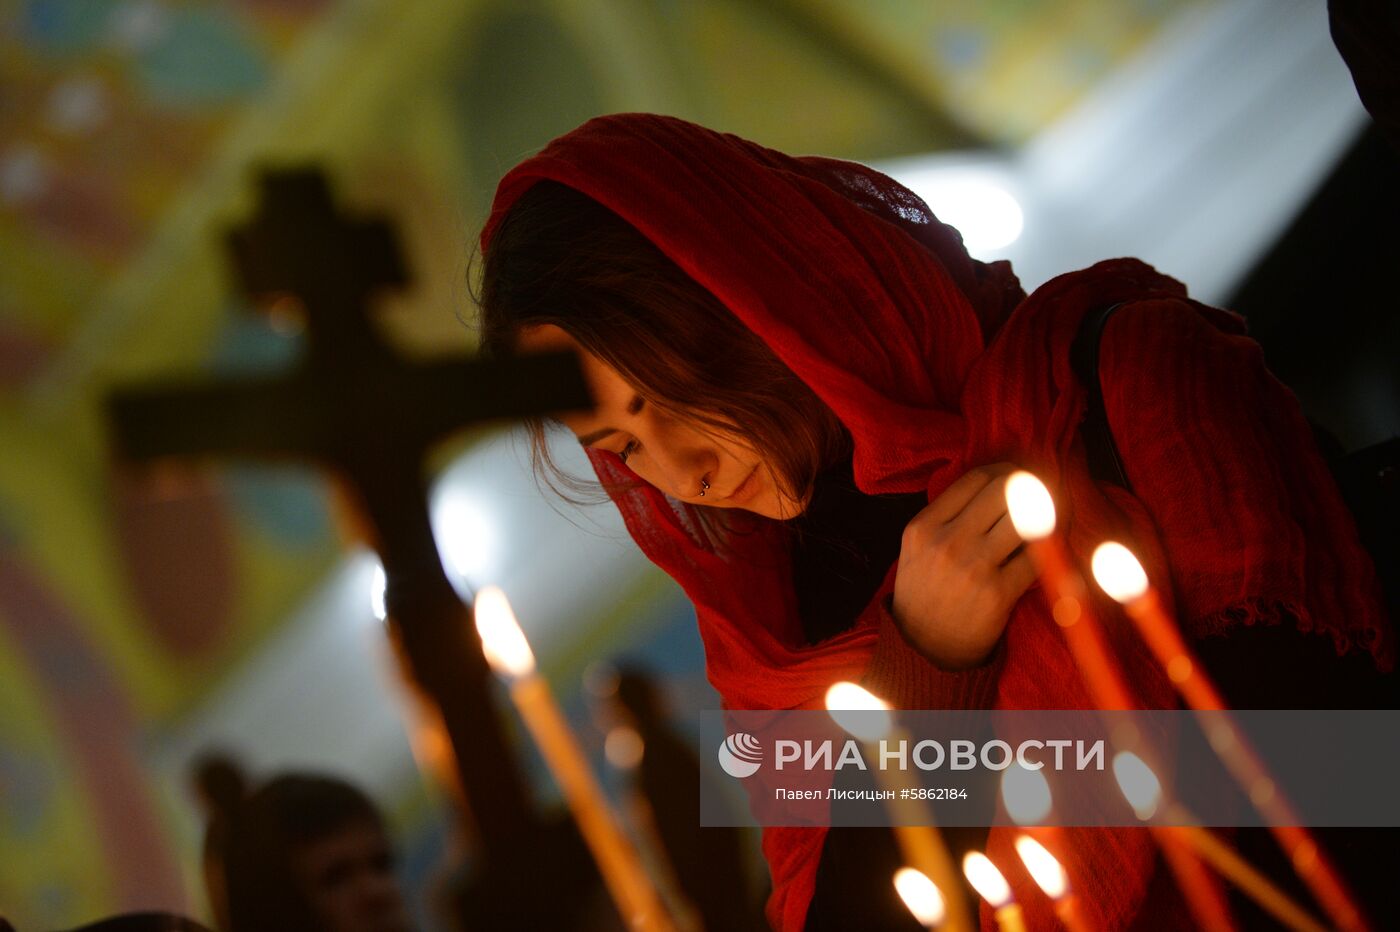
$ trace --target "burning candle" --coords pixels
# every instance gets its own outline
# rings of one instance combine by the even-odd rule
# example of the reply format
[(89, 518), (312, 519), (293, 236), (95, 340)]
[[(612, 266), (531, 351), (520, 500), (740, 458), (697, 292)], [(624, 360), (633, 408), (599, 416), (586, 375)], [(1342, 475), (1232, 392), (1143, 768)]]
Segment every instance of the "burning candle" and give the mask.
[(1156, 814), (1162, 795), (1160, 781), (1150, 767), (1137, 755), (1129, 751), (1122, 751), (1113, 756), (1112, 767), (1118, 786), (1140, 820), (1148, 821)]
[(1047, 852), (1058, 851), (1063, 855), (1067, 851), (1068, 843), (1064, 830), (1050, 822), (1053, 806), (1050, 786), (1042, 770), (1032, 769), (1018, 765), (1007, 768), (1002, 777), (1000, 791), (1003, 804), (1012, 821), (1024, 828), (1028, 837), (1036, 840)]
[(922, 872), (914, 868), (903, 867), (894, 874), (893, 883), (901, 899), (919, 923), (929, 929), (934, 929), (944, 919), (946, 912), (944, 900), (937, 886)]
[(1022, 826), (1035, 825), (1044, 821), (1050, 816), (1053, 806), (1049, 784), (1042, 771), (1018, 765), (1007, 768), (1003, 774), (1001, 785), (1001, 795), (1003, 803), (1012, 820)]
[[(1214, 834), (1203, 828), (1190, 824), (1196, 821), (1189, 811), (1174, 802), (1163, 812), (1163, 820), (1178, 824), (1171, 826), (1173, 836), (1237, 886), (1263, 909), (1295, 932), (1323, 932), (1324, 927), (1300, 906)], [(1150, 767), (1132, 752), (1119, 752), (1113, 759), (1112, 768), (1119, 787), (1139, 818), (1145, 821), (1154, 817), (1161, 804), (1163, 796), (1160, 782)]]
[[(1150, 828), (1186, 897), (1187, 902), (1202, 928), (1235, 928), (1221, 891), (1206, 872), (1181, 829), (1175, 826), (1155, 825)], [(1147, 822), (1156, 814), (1162, 797), (1161, 783), (1150, 767), (1136, 754), (1130, 751), (1119, 751), (1113, 758), (1112, 767), (1118, 786), (1140, 820)]]
[(537, 674), (534, 655), (519, 626), (504, 593), (497, 587), (486, 587), (477, 594), (474, 606), (477, 630), (487, 659), (494, 671), (510, 680), (510, 696), (560, 787), (616, 905), (629, 928), (659, 932), (670, 932), (673, 928), (632, 844), (625, 836), (546, 682)]
[(990, 859), (980, 852), (968, 852), (963, 861), (963, 871), (969, 882), (994, 909), (994, 916), (1000, 932), (1027, 932), (1020, 906), (1014, 902), (1009, 885), (1003, 876)]
[[(946, 895), (947, 929), (968, 932), (974, 928), (964, 898), (959, 894), (960, 888), (952, 858), (926, 806), (911, 791), (917, 787), (903, 769), (878, 766), (876, 774), (882, 788), (893, 791), (886, 802), (891, 815), (892, 828), (904, 860), (932, 879)], [(883, 762), (879, 746), (885, 742), (898, 742), (907, 738), (896, 725), (887, 704), (860, 686), (847, 682), (838, 682), (828, 689), (825, 700), (828, 711), (838, 725), (865, 745), (867, 758)]]
[(1054, 503), (1046, 486), (1034, 475), (1025, 471), (1017, 471), (1008, 478), (1005, 493), (1009, 519), (1026, 544), (1050, 602), (1052, 616), (1059, 626), (1087, 688), (1100, 709), (1130, 709), (1140, 707), (1118, 669), (1099, 624), (1089, 611), (1086, 598), (1087, 588), (1080, 572), (1076, 569), (1062, 540), (1055, 534), (1057, 521)]
[(1097, 547), (1092, 558), (1092, 572), (1099, 585), (1111, 598), (1120, 603), (1184, 700), (1203, 718), (1213, 748), (1258, 810), (1269, 822), (1271, 831), (1299, 875), (1337, 926), (1349, 932), (1368, 928), (1359, 907), (1338, 874), (1265, 769), (1256, 754), (1227, 718), (1225, 701), (1187, 645), (1132, 551), (1117, 542), (1106, 542)]
[(1003, 805), (1012, 821), (1026, 829), (1028, 834), (1063, 852), (1066, 844), (1064, 833), (1058, 825), (1050, 824), (1053, 803), (1049, 783), (1041, 770), (1018, 765), (1007, 768), (1003, 773), (1000, 790)]
[(1076, 897), (1071, 891), (1068, 877), (1062, 865), (1044, 846), (1028, 835), (1021, 835), (1014, 842), (1018, 855), (1035, 882), (1052, 902), (1056, 913), (1068, 932), (1088, 932), (1090, 925), (1079, 909)]
[[(1100, 625), (1089, 610), (1086, 584), (1058, 533), (1054, 502), (1044, 483), (1027, 471), (1017, 471), (1008, 478), (1005, 493), (1009, 518), (1024, 541), (1040, 576), (1053, 616), (1061, 631), (1087, 689), (1096, 706), (1103, 711), (1141, 708), (1115, 660)], [(1171, 830), (1155, 827), (1151, 830), (1200, 925), (1216, 930), (1233, 928), (1219, 887)], [(1137, 739), (1115, 728), (1115, 745), (1137, 746)]]

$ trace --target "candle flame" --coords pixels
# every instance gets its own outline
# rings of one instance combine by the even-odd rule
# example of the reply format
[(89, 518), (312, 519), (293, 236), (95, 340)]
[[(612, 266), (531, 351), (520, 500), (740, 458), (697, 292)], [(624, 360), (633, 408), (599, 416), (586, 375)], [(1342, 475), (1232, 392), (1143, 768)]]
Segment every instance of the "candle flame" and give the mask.
[(1062, 865), (1044, 846), (1029, 836), (1021, 835), (1014, 842), (1016, 850), (1027, 870), (1044, 893), (1053, 900), (1058, 900), (1068, 892), (1069, 886), (1067, 875)]
[(1003, 775), (1001, 786), (1002, 798), (1008, 813), (1015, 822), (1023, 825), (1040, 823), (1048, 817), (1053, 805), (1048, 781), (1041, 771), (1017, 765), (1007, 768)]
[(833, 720), (844, 730), (856, 738), (865, 741), (876, 741), (888, 735), (893, 728), (893, 721), (888, 705), (868, 691), (853, 683), (843, 681), (833, 684), (828, 690), (825, 697), (826, 706)]
[(1043, 482), (1032, 473), (1022, 470), (1013, 473), (1007, 480), (1005, 494), (1009, 517), (1018, 534), (1025, 540), (1032, 541), (1046, 538), (1054, 531), (1056, 524), (1056, 513), (1052, 497)]
[(1148, 591), (1148, 580), (1140, 563), (1130, 550), (1121, 544), (1109, 541), (1099, 545), (1093, 553), (1091, 561), (1092, 572), (1099, 586), (1116, 601), (1127, 604), (1143, 596)]
[(903, 867), (895, 873), (893, 883), (899, 895), (916, 920), (925, 926), (931, 928), (943, 920), (946, 912), (943, 897), (934, 882), (920, 871), (909, 867)]
[(963, 861), (963, 871), (969, 882), (994, 909), (999, 909), (1011, 901), (1011, 892), (1008, 884), (1001, 872), (985, 854), (976, 851), (967, 853)]
[(1149, 820), (1155, 812), (1161, 800), (1161, 784), (1153, 771), (1142, 759), (1132, 752), (1123, 751), (1115, 755), (1112, 766), (1118, 785), (1140, 819)]
[(494, 671), (514, 677), (527, 676), (535, 671), (535, 657), (521, 630), (504, 592), (497, 586), (486, 586), (477, 593), (474, 602), (475, 624), (483, 645), (484, 654)]

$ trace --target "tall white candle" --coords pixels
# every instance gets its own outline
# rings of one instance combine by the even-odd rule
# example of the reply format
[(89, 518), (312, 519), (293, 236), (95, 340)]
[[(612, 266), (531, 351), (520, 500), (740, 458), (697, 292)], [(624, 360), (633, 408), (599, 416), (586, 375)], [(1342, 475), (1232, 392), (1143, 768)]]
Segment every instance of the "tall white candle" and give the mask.
[[(917, 788), (906, 772), (897, 768), (876, 767), (876, 775), (883, 789), (893, 790), (887, 803), (893, 823), (892, 828), (903, 859), (932, 879), (943, 893), (947, 914), (945, 927), (956, 932), (970, 932), (973, 926), (950, 853), (928, 810), (912, 791)], [(838, 682), (828, 689), (824, 702), (833, 720), (851, 735), (864, 743), (868, 760), (882, 760), (878, 746), (882, 740), (896, 744), (907, 737), (895, 724), (887, 704), (863, 688), (850, 682)]]
[(560, 787), (610, 893), (629, 928), (653, 932), (670, 932), (674, 930), (637, 852), (621, 828), (546, 682), (537, 674), (534, 655), (517, 622), (504, 593), (497, 587), (486, 587), (477, 594), (474, 606), (477, 630), (491, 668), (510, 681), (510, 696)]

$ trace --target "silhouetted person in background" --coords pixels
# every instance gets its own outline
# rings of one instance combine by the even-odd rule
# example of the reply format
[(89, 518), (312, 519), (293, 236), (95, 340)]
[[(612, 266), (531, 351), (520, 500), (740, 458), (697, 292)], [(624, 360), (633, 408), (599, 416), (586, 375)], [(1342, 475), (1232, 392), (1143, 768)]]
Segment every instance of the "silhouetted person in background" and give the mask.
[(237, 810), (247, 792), (246, 777), (233, 757), (221, 751), (210, 751), (197, 758), (192, 765), (192, 772), (195, 795), (205, 820), (206, 830), (201, 856), (201, 873), (212, 913), (221, 919), (228, 915), (221, 858), (228, 832), (227, 817)]
[(378, 809), (363, 792), (341, 779), (322, 775), (293, 773), (274, 777), (240, 800), (216, 791), (205, 798), (215, 804), (209, 823), (205, 865), (216, 865), (210, 897), (220, 928), (232, 932), (409, 932), (413, 925), (395, 873), (391, 842)]

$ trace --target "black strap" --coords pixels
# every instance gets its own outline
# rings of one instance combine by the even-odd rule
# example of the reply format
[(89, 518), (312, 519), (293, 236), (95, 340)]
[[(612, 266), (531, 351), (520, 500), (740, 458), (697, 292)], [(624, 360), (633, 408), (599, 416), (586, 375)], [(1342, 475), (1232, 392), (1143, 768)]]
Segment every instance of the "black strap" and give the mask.
[(1098, 369), (1099, 347), (1104, 329), (1111, 315), (1125, 303), (1119, 302), (1101, 309), (1087, 313), (1081, 322), (1071, 347), (1070, 356), (1071, 367), (1087, 394), (1086, 414), (1079, 430), (1085, 446), (1090, 473), (1096, 480), (1111, 483), (1127, 489), (1131, 487), (1116, 446), (1107, 417)]

